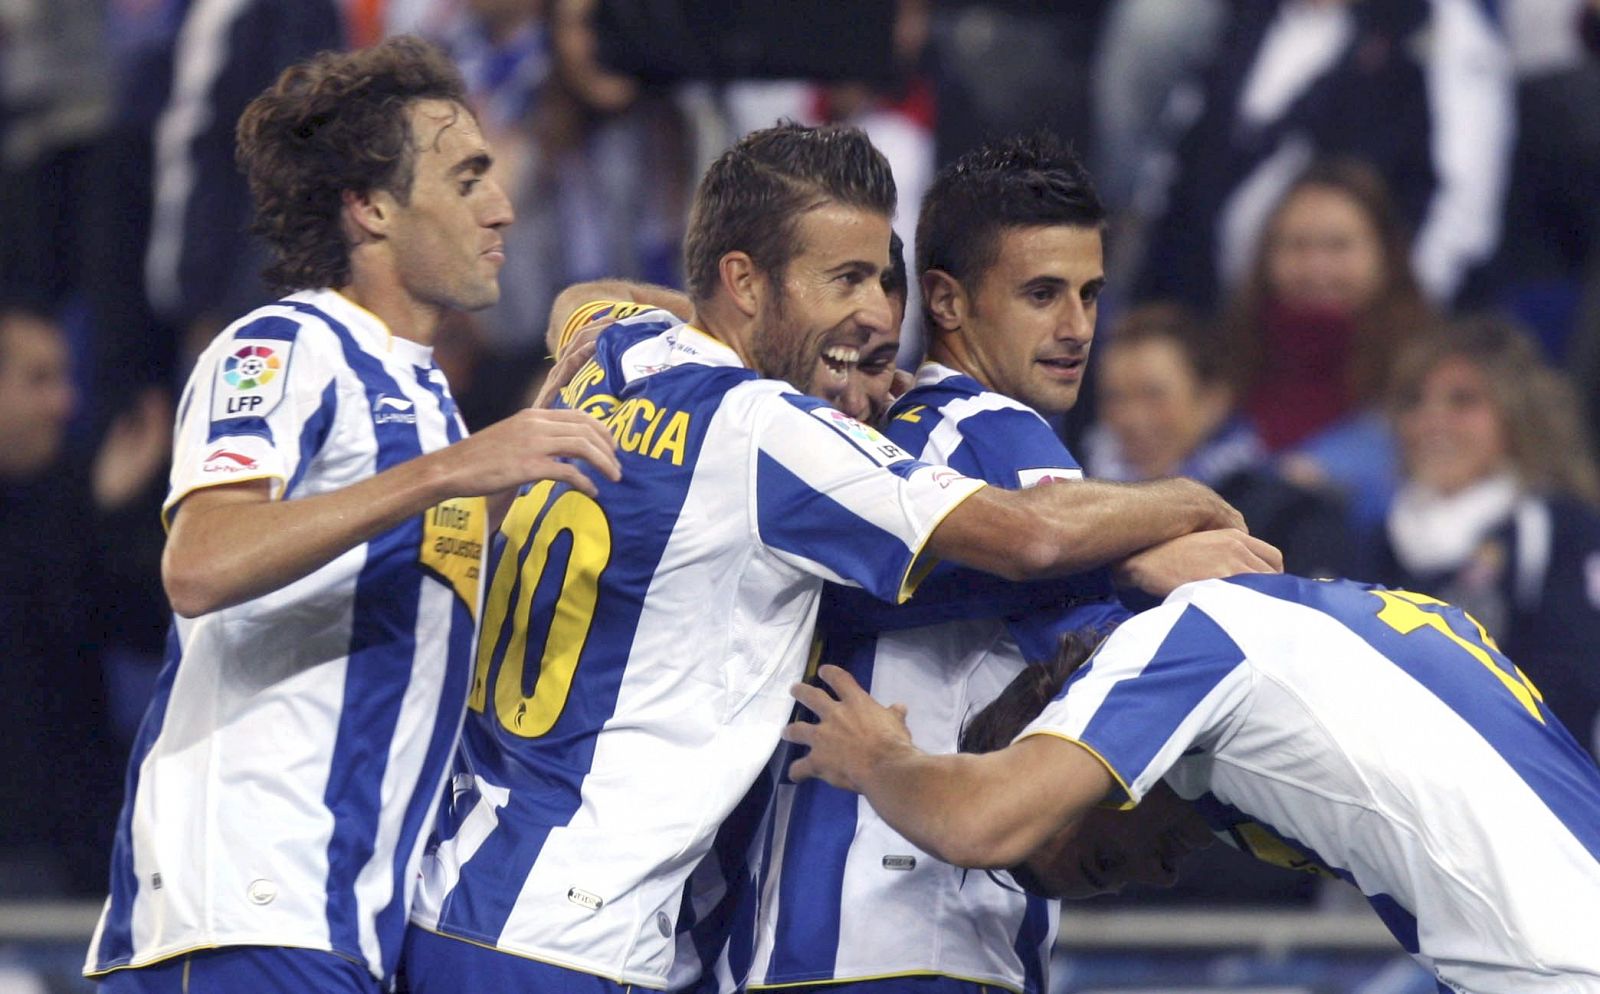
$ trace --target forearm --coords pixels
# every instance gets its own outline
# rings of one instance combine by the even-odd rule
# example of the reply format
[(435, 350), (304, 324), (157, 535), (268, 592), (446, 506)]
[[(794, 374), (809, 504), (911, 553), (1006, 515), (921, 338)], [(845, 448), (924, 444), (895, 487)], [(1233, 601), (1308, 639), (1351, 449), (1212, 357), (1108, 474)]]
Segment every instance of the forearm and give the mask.
[(1018, 803), (1013, 787), (990, 770), (992, 755), (933, 755), (909, 748), (872, 764), (862, 772), (861, 791), (885, 822), (925, 852), (954, 865), (976, 868), (1007, 868), (1020, 862), (1048, 836), (1049, 825), (1042, 818), (1030, 817), (1029, 806)]
[(1184, 479), (1134, 485), (1082, 480), (1013, 492), (990, 487), (972, 496), (943, 521), (929, 544), (936, 554), (1011, 579), (1031, 579), (1075, 573), (1116, 562), (1134, 553), (1195, 530), (1239, 519), (1212, 491)]
[(445, 498), (444, 476), (436, 462), (424, 456), (334, 492), (287, 501), (267, 499), (263, 488), (221, 487), (193, 493), (178, 507), (162, 560), (163, 582), (170, 602), (179, 615), (191, 617), (232, 606), (281, 588), (317, 570), (349, 550)]

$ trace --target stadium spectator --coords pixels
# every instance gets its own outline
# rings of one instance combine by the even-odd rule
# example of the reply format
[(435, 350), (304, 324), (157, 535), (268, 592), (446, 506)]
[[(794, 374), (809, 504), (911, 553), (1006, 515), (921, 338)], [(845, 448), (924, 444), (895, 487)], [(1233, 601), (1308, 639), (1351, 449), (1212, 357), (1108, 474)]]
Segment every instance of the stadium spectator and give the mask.
[(1593, 655), (1600, 631), (1600, 483), (1570, 382), (1544, 362), (1538, 345), (1522, 329), (1502, 318), (1474, 317), (1419, 342), (1401, 357), (1391, 402), (1404, 468), (1404, 479), (1382, 530), (1373, 578), (1448, 599), (1469, 611), (1544, 692), (1546, 704), (1587, 748), (1600, 757), (1600, 672)]
[(1247, 280), (1234, 295), (1221, 320), (1221, 333), (1233, 362), (1242, 407), (1271, 453), (1293, 456), (1283, 461), (1286, 475), (1307, 485), (1330, 484), (1342, 493), (1356, 522), (1370, 524), (1380, 518), (1393, 487), (1392, 441), (1377, 409), (1395, 353), (1432, 321), (1432, 311), (1419, 290), (1405, 252), (1405, 235), (1388, 205), (1382, 181), (1371, 169), (1351, 159), (1315, 164), (1297, 180), (1271, 214)]
[[(1009, 869), (1034, 892), (1078, 897), (1117, 888), (1130, 881), (1170, 883), (1183, 856), (1219, 836), (1264, 859), (1352, 881), (1401, 944), (1450, 991), (1573, 991), (1600, 985), (1600, 949), (1592, 941), (1592, 911), (1600, 901), (1600, 769), (1578, 745), (1530, 683), (1464, 612), (1423, 595), (1342, 581), (1320, 582), (1285, 574), (1205, 581), (1178, 588), (1161, 606), (1126, 621), (1090, 654), (1099, 638), (1075, 638), (1054, 670), (1026, 670), (969, 729), (963, 745), (982, 755), (929, 756), (913, 744), (903, 709), (882, 708), (843, 670), (824, 666), (820, 677), (834, 691), (798, 684), (793, 693), (821, 722), (791, 724), (785, 737), (811, 750), (790, 773), (862, 792), (878, 812), (929, 851), (962, 866)], [(1128, 814), (1095, 809), (1101, 805), (1136, 809)]]
[(1091, 435), (1087, 469), (1096, 478), (1137, 481), (1180, 475), (1207, 483), (1241, 512), (1253, 534), (1281, 549), (1287, 570), (1310, 576), (1347, 576), (1352, 542), (1342, 504), (1328, 492), (1287, 481), (1276, 471), (1257, 430), (1237, 409), (1227, 353), (1215, 340), (1215, 332), (1182, 305), (1146, 304), (1124, 313), (1098, 350), (1098, 426)]
[(0, 311), (0, 549), (0, 629), (5, 632), (6, 659), (0, 666), (0, 692), (9, 706), (0, 725), (0, 748), (8, 761), (0, 783), (0, 889), (9, 897), (94, 893), (100, 886), (108, 853), (118, 750), (111, 738), (94, 615), (98, 551), (109, 539), (92, 495), (91, 462), (66, 435), (76, 403), (66, 336), (49, 315), (12, 305)]
[[(512, 507), (494, 563), (454, 804), (440, 818), (437, 850), (427, 862), (406, 952), (407, 980), (418, 994), (495, 986), (594, 991), (667, 984), (685, 881), (711, 845), (713, 834), (769, 761), (790, 704), (778, 689), (802, 672), (823, 579), (851, 582), (893, 601), (915, 589), (922, 550), (1016, 577), (1075, 572), (1206, 526), (1221, 526), (1216, 553), (1249, 569), (1270, 569), (1276, 551), (1229, 528), (1238, 519), (1206, 489), (1181, 480), (1129, 489), (1092, 483), (1011, 493), (914, 460), (872, 430), (790, 385), (845, 380), (863, 345), (892, 319), (882, 284), (896, 192), (886, 163), (857, 129), (784, 126), (747, 135), (713, 163), (697, 192), (684, 254), (695, 318), (689, 324), (645, 302), (596, 301), (572, 310), (563, 339), (594, 318), (620, 318), (598, 337), (595, 357), (564, 391), (566, 404), (603, 415), (622, 443), (622, 481), (596, 481), (598, 500), (564, 487), (528, 488)], [(1125, 513), (1130, 496), (1159, 504), (1168, 516), (1156, 525)]]
[(454, 67), (426, 44), (402, 37), (350, 55), (327, 53), (288, 69), (245, 110), (237, 143), (256, 203), (256, 225), (277, 254), (268, 277), (292, 294), (234, 321), (202, 355), (181, 402), (168, 500), (163, 582), (176, 614), (165, 667), (135, 748), (112, 860), (111, 894), (84, 967), (108, 991), (380, 991), (393, 975), (428, 815), (437, 801), (463, 709), (491, 496), (534, 478), (563, 478), (584, 489), (592, 486), (563, 456), (584, 459), (615, 476), (611, 440), (593, 420), (573, 412), (529, 411), (466, 439), (446, 384), (430, 359), (430, 343), (443, 314), (495, 301), (504, 227), (513, 219)]
[(1295, 177), (1315, 159), (1350, 156), (1368, 161), (1388, 182), (1405, 229), (1417, 233), (1409, 248), (1420, 282), (1433, 300), (1448, 304), (1471, 269), (1487, 260), (1496, 247), (1513, 136), (1514, 102), (1510, 60), (1491, 14), (1476, 0), (1393, 0), (1381, 4), (1339, 0), (1246, 0), (1232, 4), (1196, 97), (1181, 103), (1188, 116), (1163, 168), (1152, 171), (1154, 213), (1134, 291), (1135, 300), (1175, 299), (1207, 311), (1245, 276), (1266, 215)]

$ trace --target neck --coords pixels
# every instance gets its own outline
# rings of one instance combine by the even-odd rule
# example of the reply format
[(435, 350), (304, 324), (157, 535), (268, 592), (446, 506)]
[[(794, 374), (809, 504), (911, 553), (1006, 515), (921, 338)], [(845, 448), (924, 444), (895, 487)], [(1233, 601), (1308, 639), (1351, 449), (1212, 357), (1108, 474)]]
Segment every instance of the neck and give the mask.
[(987, 389), (994, 389), (988, 379), (973, 361), (959, 334), (955, 332), (935, 332), (934, 337), (927, 350), (927, 359), (955, 370), (976, 380)]
[(443, 309), (416, 299), (396, 281), (356, 269), (350, 282), (336, 290), (347, 299), (377, 316), (393, 336), (431, 347), (443, 317)]
[(734, 351), (742, 364), (751, 369), (757, 369), (752, 346), (756, 331), (756, 321), (734, 308), (713, 300), (694, 303), (690, 325), (727, 346)]

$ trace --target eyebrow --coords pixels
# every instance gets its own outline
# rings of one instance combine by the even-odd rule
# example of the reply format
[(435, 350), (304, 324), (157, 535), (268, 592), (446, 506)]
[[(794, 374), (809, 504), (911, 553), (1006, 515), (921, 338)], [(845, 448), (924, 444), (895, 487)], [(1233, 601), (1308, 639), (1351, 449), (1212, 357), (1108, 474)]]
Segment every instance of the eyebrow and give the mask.
[(836, 265), (824, 271), (826, 274), (833, 275), (841, 274), (854, 269), (864, 270), (867, 276), (877, 275), (883, 268), (879, 264), (868, 260), (849, 260)]
[(487, 172), (491, 166), (493, 161), (491, 156), (484, 152), (479, 152), (464, 159), (452, 166), (446, 176), (453, 177), (465, 173), (472, 173), (481, 175)]

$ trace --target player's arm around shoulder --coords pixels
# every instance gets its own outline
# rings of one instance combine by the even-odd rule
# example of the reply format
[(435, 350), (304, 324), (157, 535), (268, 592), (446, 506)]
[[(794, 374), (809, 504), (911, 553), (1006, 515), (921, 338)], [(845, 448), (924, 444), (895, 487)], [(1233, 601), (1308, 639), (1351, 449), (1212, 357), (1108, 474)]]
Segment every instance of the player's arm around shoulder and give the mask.
[(789, 741), (808, 747), (808, 753), (791, 765), (790, 776), (797, 781), (818, 777), (835, 786), (862, 793), (885, 821), (927, 852), (955, 865), (979, 868), (1003, 868), (1019, 864), (1051, 836), (1104, 798), (1113, 785), (1110, 774), (1085, 748), (1053, 736), (1035, 735), (992, 753), (927, 754), (911, 743), (903, 706), (882, 707), (843, 669), (825, 664), (818, 674), (833, 692), (805, 684), (795, 685), (793, 695), (819, 720), (793, 723), (783, 733)]
[(616, 304), (639, 304), (664, 310), (685, 321), (691, 320), (693, 309), (688, 297), (680, 291), (652, 284), (623, 280), (600, 280), (574, 284), (561, 291), (553, 302), (547, 327), (546, 340), (550, 355), (558, 359), (572, 346), (579, 331), (593, 324), (607, 323), (606, 312)]
[(929, 545), (935, 553), (1010, 579), (1031, 579), (1073, 573), (1113, 563), (1141, 551), (1196, 531), (1225, 530), (1231, 534), (1215, 544), (1233, 548), (1242, 567), (1271, 572), (1282, 561), (1274, 548), (1248, 536), (1238, 512), (1205, 486), (1186, 479), (1178, 478), (1135, 484), (1080, 480), (1016, 490), (989, 487), (977, 493), (942, 520)]

